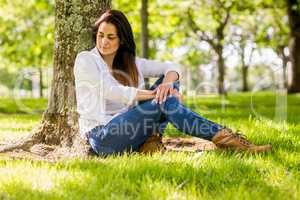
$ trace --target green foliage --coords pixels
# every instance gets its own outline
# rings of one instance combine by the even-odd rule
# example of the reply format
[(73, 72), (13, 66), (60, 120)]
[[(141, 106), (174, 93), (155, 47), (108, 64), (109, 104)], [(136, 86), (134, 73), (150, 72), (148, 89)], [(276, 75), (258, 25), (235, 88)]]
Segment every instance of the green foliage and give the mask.
[(5, 85), (8, 89), (12, 90), (14, 88), (14, 84), (16, 80), (17, 76), (16, 72), (15, 71), (11, 71), (11, 70), (5, 67), (0, 67), (0, 85)]
[(281, 7), (275, 4), (272, 7), (259, 10), (258, 11), (256, 16), (259, 21), (263, 21), (263, 23), (259, 23), (259, 29), (256, 35), (255, 34), (257, 44), (261, 47), (268, 47), (272, 48), (276, 53), (280, 47), (287, 47), (288, 45), (289, 39), (289, 35), (288, 18), (286, 13), (286, 9), (285, 7)]
[(1, 7), (0, 10), (1, 15), (0, 16), (0, 58), (5, 59), (17, 66), (21, 67), (28, 66), (51, 66), (52, 60), (54, 37), (54, 0), (28, 0), (25, 4), (23, 0), (6, 1), (4, 0), (0, 2)]
[[(204, 48), (200, 47), (204, 42), (203, 37), (199, 37), (195, 35), (189, 22), (189, 18), (193, 17), (200, 31), (201, 29), (211, 41), (216, 42), (218, 39), (216, 35), (221, 22), (226, 16), (227, 9), (230, 9), (230, 15), (229, 22), (224, 31), (224, 39), (219, 43), (226, 47), (230, 46), (234, 41), (237, 46), (249, 43), (255, 44), (256, 48), (272, 48), (276, 53), (279, 47), (287, 46), (289, 38), (289, 33), (285, 1), (263, 0), (246, 1), (228, 0), (214, 0), (210, 1), (200, 0), (169, 0), (159, 1), (149, 0), (148, 4), (149, 20), (149, 34), (150, 58), (156, 58), (162, 60), (172, 60), (179, 62), (193, 70), (197, 70), (199, 65), (210, 64), (215, 64), (216, 56), (211, 46)], [(54, 41), (54, 0), (30, 0), (25, 2), (20, 0), (9, 1), (7, 0), (0, 0), (0, 71), (3, 72), (0, 76), (0, 84), (4, 84), (11, 89), (16, 78), (17, 67), (43, 67), (52, 65), (52, 60)], [(122, 10), (129, 19), (132, 26), (137, 46), (137, 55), (141, 55), (141, 27), (140, 12), (141, 2), (137, 0), (112, 0), (113, 8)], [(234, 35), (236, 28), (240, 28), (241, 32), (239, 39)], [(187, 15), (189, 10), (192, 15)]]

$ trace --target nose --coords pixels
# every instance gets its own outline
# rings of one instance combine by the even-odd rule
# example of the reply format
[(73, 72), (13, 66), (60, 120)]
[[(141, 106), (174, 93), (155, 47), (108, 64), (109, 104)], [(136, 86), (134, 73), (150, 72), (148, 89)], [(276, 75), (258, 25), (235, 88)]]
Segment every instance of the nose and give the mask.
[(104, 37), (102, 40), (102, 43), (104, 46), (109, 44), (109, 40), (108, 39)]

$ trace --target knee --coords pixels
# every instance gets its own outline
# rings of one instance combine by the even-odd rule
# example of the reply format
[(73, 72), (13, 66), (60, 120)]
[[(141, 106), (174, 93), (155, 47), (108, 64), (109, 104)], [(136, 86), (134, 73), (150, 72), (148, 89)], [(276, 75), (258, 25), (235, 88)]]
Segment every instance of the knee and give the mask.
[(176, 112), (179, 107), (179, 102), (178, 98), (172, 95), (173, 96), (169, 96), (163, 104), (160, 104), (160, 108), (163, 113), (169, 115), (167, 114), (171, 114), (175, 112)]
[(168, 107), (173, 106), (177, 106), (179, 103), (179, 101), (177, 97), (173, 95), (169, 95), (171, 96), (168, 96), (164, 104), (164, 105)]
[(177, 97), (173, 95), (169, 95), (166, 100), (166, 102), (170, 103), (174, 103), (178, 101), (178, 98)]

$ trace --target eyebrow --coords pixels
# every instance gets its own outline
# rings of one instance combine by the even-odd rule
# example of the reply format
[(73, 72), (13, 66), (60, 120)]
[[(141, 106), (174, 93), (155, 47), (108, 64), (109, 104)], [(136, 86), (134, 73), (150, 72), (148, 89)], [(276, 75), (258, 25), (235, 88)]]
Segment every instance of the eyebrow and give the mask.
[[(109, 34), (106, 35), (110, 36), (117, 36), (117, 34), (109, 33)], [(102, 32), (98, 32), (99, 34), (103, 34), (104, 36), (104, 33)]]

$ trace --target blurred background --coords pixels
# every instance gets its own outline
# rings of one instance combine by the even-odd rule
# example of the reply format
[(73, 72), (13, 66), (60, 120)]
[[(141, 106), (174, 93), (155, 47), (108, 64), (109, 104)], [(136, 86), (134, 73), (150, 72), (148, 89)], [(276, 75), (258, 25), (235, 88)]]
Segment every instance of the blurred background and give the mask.
[[(218, 0), (112, 0), (113, 9), (120, 9), (126, 14), (133, 28), (137, 49), (137, 56), (158, 60), (176, 62), (182, 65), (182, 92), (187, 96), (203, 94), (217, 94), (258, 91), (272, 91), (276, 90), (287, 91), (293, 81), (293, 71), (289, 47), (291, 39), (291, 27), (289, 23), (289, 4), (283, 0), (256, 0), (252, 1)], [(0, 0), (0, 96), (7, 97), (47, 98), (50, 91), (52, 73), (54, 37), (54, 19), (55, 5), (54, 0), (29, 0), (25, 2), (21, 0), (6, 1)]]

